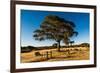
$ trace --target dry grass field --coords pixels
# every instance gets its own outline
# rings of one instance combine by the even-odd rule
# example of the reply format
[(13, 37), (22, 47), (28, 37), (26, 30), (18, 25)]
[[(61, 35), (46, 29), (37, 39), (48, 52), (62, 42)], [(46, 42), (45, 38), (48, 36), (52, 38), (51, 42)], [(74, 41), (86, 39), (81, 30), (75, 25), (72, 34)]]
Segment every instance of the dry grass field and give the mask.
[(31, 50), (33, 51), (25, 53), (21, 53), (21, 63), (26, 63), (37, 62), (50, 61), (48, 62), (57, 61), (63, 61), (67, 60), (65, 61), (70, 60), (88, 60), (89, 58), (89, 47), (74, 47), (72, 48), (61, 48), (61, 51), (59, 52), (58, 53), (57, 48), (52, 49), (38, 50), (34, 51), (36, 50)]

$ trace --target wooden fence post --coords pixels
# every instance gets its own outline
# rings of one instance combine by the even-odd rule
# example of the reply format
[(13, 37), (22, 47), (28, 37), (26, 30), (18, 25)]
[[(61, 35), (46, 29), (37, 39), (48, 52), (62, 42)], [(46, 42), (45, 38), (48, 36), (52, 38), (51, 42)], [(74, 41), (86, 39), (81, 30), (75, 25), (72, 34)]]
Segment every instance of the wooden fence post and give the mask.
[(52, 51), (50, 51), (50, 58), (52, 58)]
[(48, 50), (46, 53), (46, 58), (49, 59), (48, 54)]

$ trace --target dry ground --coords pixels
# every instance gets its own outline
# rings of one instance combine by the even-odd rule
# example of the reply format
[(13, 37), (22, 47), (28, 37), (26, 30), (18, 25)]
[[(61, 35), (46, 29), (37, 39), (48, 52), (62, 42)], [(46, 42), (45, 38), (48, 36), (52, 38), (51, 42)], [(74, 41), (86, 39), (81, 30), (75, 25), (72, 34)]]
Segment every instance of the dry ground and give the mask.
[[(52, 62), (50, 61), (57, 61), (72, 60), (89, 60), (89, 56), (90, 50), (89, 52), (89, 47), (75, 47), (71, 48), (61, 48), (61, 52), (59, 52), (58, 53), (57, 48), (52, 49), (40, 50), (34, 51), (34, 50), (30, 52), (26, 53), (21, 53), (21, 62), (24, 63), (39, 62), (48, 61)], [(38, 52), (42, 55), (36, 56), (36, 54), (35, 53)], [(47, 57), (47, 52), (49, 52), (48, 56)], [(50, 54), (51, 52), (49, 51), (52, 51), (52, 55)]]

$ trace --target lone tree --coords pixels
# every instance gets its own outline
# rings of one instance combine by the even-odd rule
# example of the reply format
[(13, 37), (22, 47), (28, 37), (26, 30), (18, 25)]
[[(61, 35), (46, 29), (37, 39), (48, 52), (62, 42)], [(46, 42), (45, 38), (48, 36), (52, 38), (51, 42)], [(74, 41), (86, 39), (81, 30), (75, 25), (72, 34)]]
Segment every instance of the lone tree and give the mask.
[(46, 16), (44, 20), (41, 24), (39, 29), (35, 30), (34, 33), (33, 38), (34, 36), (36, 40), (40, 40), (41, 41), (47, 39), (51, 40), (55, 40), (58, 44), (57, 45), (58, 51), (60, 51), (60, 42), (62, 41), (66, 44), (68, 44), (68, 42), (73, 35), (77, 35), (79, 33), (74, 30), (75, 28), (75, 24), (73, 22), (65, 20), (65, 19), (55, 15), (49, 15), (47, 16)]

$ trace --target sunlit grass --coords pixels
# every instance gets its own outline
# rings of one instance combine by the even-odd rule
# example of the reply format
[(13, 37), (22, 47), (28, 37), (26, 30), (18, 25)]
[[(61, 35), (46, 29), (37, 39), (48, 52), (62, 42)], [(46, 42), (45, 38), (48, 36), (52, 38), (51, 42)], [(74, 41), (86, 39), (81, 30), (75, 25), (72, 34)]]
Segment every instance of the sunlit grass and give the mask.
[[(47, 49), (34, 51), (34, 50), (30, 52), (25, 53), (21, 53), (21, 62), (24, 63), (38, 62), (42, 62), (47, 61), (47, 62), (50, 61), (50, 62), (55, 61), (63, 61), (67, 60), (65, 61), (70, 60), (89, 60), (89, 56), (90, 50), (89, 52), (89, 47), (74, 47), (72, 48), (62, 48), (60, 52), (57, 51), (57, 48), (51, 49)], [(38, 52), (41, 54), (39, 56), (35, 56), (37, 55), (34, 53)], [(49, 52), (48, 55), (47, 57), (47, 52)], [(74, 50), (77, 48), (79, 50)], [(52, 55), (51, 53), (52, 50)], [(69, 51), (67, 50), (69, 49)]]

